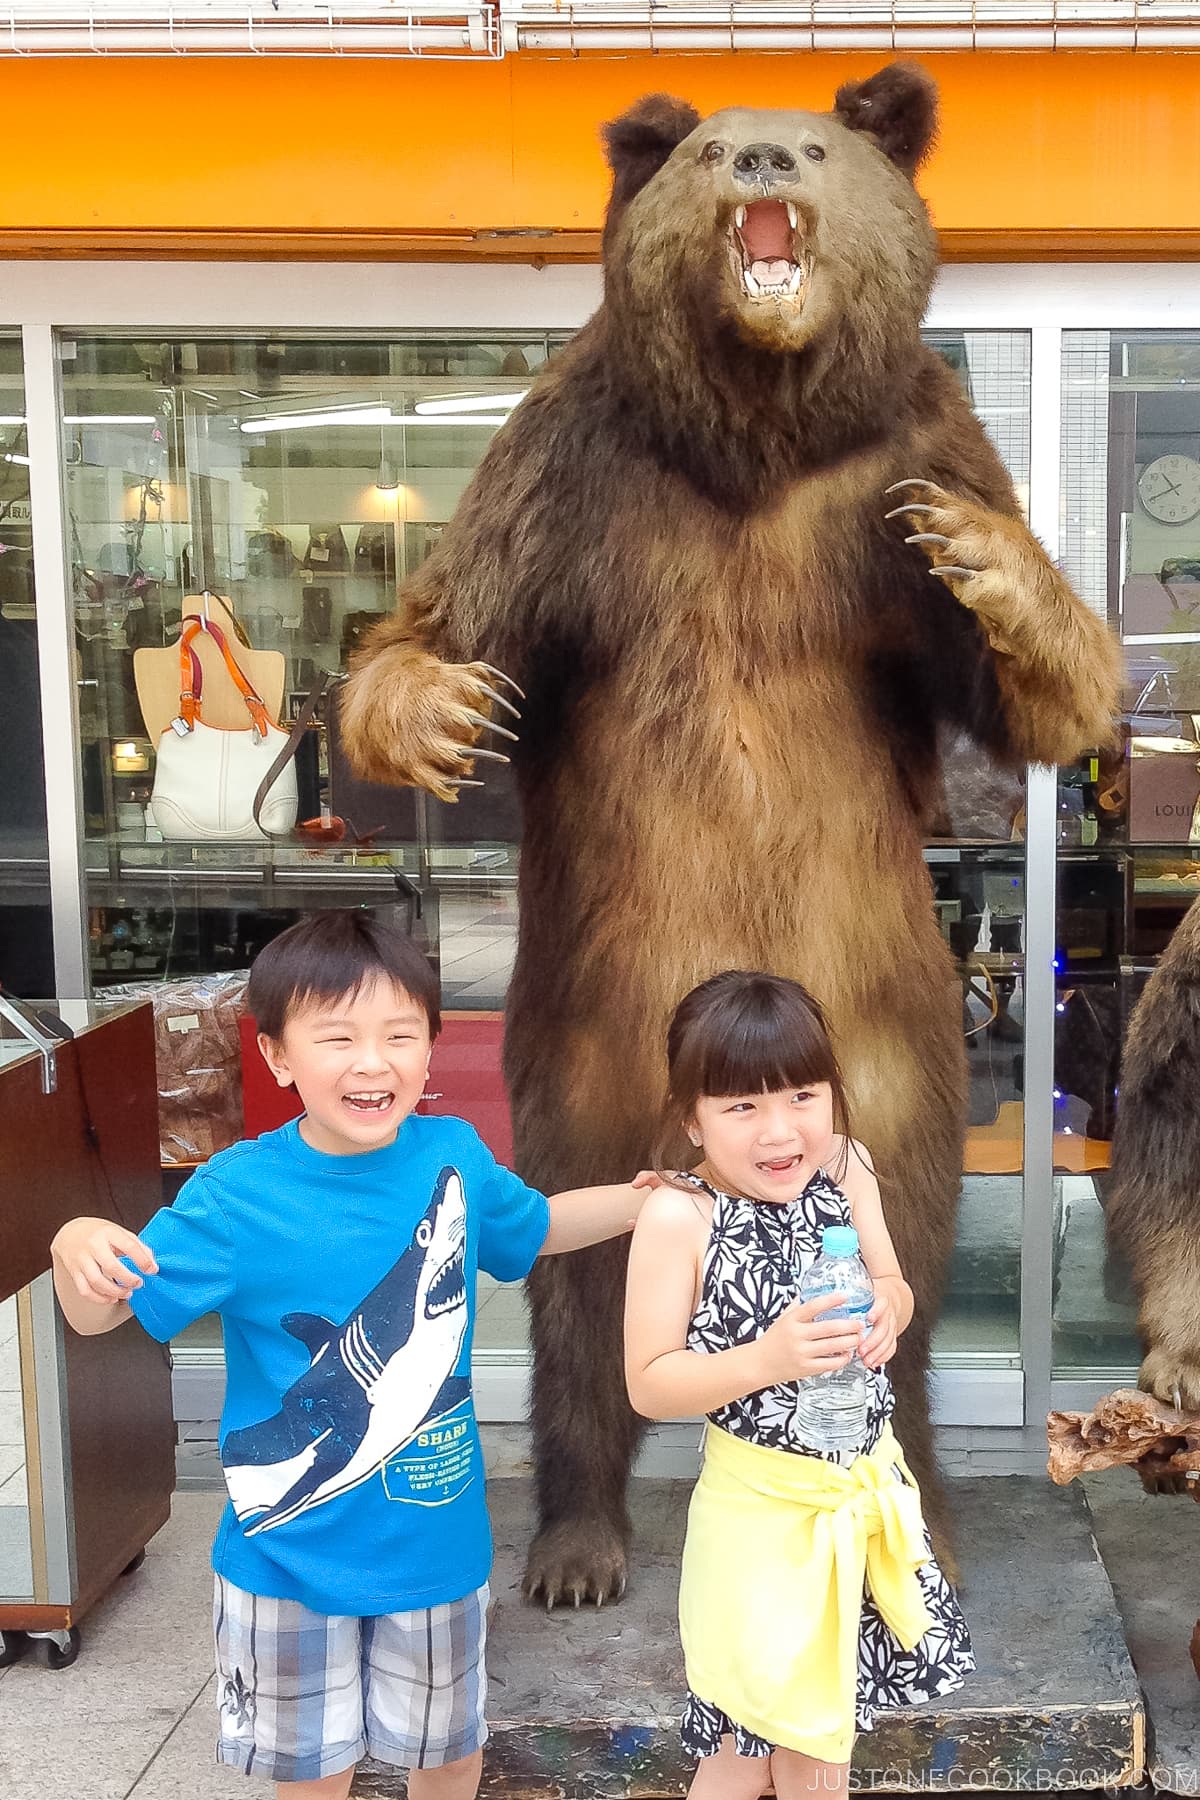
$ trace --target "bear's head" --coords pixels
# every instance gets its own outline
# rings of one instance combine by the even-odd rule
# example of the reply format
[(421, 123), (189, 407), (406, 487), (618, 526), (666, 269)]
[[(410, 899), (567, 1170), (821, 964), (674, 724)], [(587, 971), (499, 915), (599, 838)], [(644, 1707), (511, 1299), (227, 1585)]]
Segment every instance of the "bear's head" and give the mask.
[(865, 81), (844, 85), (830, 114), (729, 109), (702, 120), (692, 106), (659, 94), (645, 98), (604, 130), (614, 181), (603, 245), (609, 341), (674, 439), (685, 427), (678, 403), (686, 392), (690, 430), (704, 431), (702, 393), (721, 396), (715, 413), (736, 424), (738, 392), (761, 430), (782, 403), (810, 441), (837, 453), (874, 416), (917, 349), (917, 336), (936, 270), (936, 237), (912, 178), (934, 140), (937, 90), (916, 65), (891, 64)]

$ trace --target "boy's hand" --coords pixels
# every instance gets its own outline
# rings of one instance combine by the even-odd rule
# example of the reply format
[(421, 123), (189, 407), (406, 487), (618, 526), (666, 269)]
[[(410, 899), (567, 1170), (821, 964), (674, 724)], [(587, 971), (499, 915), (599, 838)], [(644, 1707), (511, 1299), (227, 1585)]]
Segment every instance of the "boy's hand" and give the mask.
[(876, 1299), (866, 1317), (870, 1329), (859, 1350), (860, 1358), (866, 1367), (872, 1369), (881, 1368), (895, 1354), (900, 1328), (898, 1303), (894, 1292), (888, 1287), (881, 1289), (876, 1286)]
[(51, 1245), (51, 1255), (84, 1300), (112, 1305), (128, 1300), (130, 1292), (143, 1285), (142, 1280), (123, 1267), (118, 1258), (126, 1257), (146, 1274), (157, 1274), (158, 1266), (151, 1251), (136, 1235), (112, 1222), (97, 1218), (80, 1217), (67, 1223), (56, 1235)]
[(667, 1184), (656, 1170), (642, 1170), (633, 1178), (632, 1186), (639, 1189), (651, 1190)]

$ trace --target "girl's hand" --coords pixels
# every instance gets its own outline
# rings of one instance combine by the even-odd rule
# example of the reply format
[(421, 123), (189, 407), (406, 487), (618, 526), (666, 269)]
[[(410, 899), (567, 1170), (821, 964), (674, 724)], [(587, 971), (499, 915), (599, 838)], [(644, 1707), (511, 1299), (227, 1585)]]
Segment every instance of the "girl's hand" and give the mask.
[(791, 1382), (840, 1369), (848, 1363), (859, 1347), (862, 1332), (861, 1319), (826, 1319), (821, 1315), (845, 1303), (846, 1296), (834, 1294), (804, 1303), (794, 1302), (758, 1341), (765, 1386)]
[(131, 1232), (112, 1222), (97, 1218), (80, 1217), (71, 1221), (60, 1229), (51, 1243), (51, 1255), (84, 1300), (111, 1305), (126, 1301), (131, 1291), (144, 1285), (142, 1280), (123, 1266), (118, 1258), (126, 1257), (147, 1274), (157, 1273), (157, 1264), (151, 1251)]
[(860, 1358), (867, 1368), (878, 1369), (888, 1362), (895, 1352), (901, 1324), (897, 1299), (890, 1287), (880, 1289), (877, 1284), (875, 1301), (867, 1315), (868, 1335), (863, 1339), (859, 1352)]

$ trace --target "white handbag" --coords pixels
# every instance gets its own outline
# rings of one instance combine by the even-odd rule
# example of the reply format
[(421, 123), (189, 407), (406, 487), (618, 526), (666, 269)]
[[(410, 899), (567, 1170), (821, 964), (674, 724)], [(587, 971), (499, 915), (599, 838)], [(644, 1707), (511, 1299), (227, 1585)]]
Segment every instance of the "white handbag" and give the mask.
[[(292, 831), (298, 813), (298, 785), (294, 760), (286, 760), (255, 807), (258, 789), (289, 742), (289, 735), (271, 722), (262, 702), (233, 657), (218, 626), (191, 621), (180, 636), (181, 691), (179, 715), (161, 735), (149, 810), (164, 840), (223, 841), (251, 839), (260, 841)], [(218, 729), (205, 724), (202, 717), (202, 671), (191, 640), (203, 629), (217, 642), (229, 673), (247, 705), (251, 723), (245, 729)]]

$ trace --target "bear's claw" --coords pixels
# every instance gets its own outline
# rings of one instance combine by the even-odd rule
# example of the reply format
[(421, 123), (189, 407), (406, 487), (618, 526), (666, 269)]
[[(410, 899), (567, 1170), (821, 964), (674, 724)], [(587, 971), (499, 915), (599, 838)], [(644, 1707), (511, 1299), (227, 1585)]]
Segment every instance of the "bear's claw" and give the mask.
[(608, 1600), (620, 1600), (626, 1589), (626, 1553), (624, 1537), (608, 1520), (582, 1518), (563, 1520), (543, 1528), (531, 1547), (522, 1587), (525, 1598), (532, 1603), (544, 1603), (548, 1613), (560, 1605), (570, 1604), (577, 1608), (590, 1601), (599, 1608)]
[(909, 536), (904, 540), (906, 544), (917, 544), (932, 543), (942, 548), (950, 548), (951, 540), (942, 534), (934, 532), (920, 532)]
[(504, 709), (515, 719), (520, 720), (521, 715), (518, 709), (509, 701), (490, 687), (480, 683), (482, 693), (486, 695), (491, 701)]
[(921, 487), (940, 494), (944, 491), (938, 484), (925, 478), (906, 478), (890, 485), (884, 492), (887, 496), (909, 487)]
[(471, 721), (482, 729), (487, 729), (508, 740), (515, 743), (519, 741), (517, 734), (474, 710), (470, 710), (467, 715)]
[(500, 752), (482, 748), (473, 744), (464, 747), (454, 746), (467, 759), (481, 759), (495, 761), (505, 765), (511, 761), (508, 756)]
[(527, 697), (523, 689), (509, 676), (502, 671), (484, 662), (479, 662), (477, 666), (483, 669), (489, 674), (503, 682), (515, 692), (521, 700), (525, 700)]
[(921, 513), (932, 514), (942, 509), (930, 503), (918, 502), (908, 502), (885, 513), (884, 518), (888, 520), (902, 516), (907, 513)]

